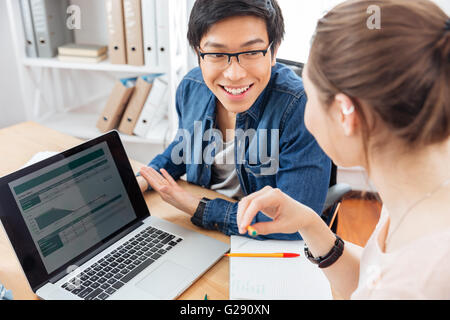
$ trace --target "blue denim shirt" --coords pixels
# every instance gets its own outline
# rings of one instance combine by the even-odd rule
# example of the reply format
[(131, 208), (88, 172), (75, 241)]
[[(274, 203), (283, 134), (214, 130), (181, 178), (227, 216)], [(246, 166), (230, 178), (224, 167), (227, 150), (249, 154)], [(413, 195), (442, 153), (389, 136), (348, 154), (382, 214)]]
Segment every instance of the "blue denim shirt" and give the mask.
[[(246, 196), (268, 186), (278, 188), (291, 197), (311, 208), (320, 215), (329, 186), (331, 162), (305, 127), (304, 116), (306, 100), (302, 80), (290, 68), (278, 63), (272, 69), (271, 78), (267, 86), (251, 108), (245, 112), (237, 115), (235, 145), (235, 163), (240, 185)], [(179, 133), (174, 140), (162, 154), (157, 156), (149, 165), (157, 170), (164, 168), (176, 179), (186, 174), (188, 182), (207, 188), (211, 187), (212, 161), (216, 151), (212, 146), (220, 140), (215, 129), (216, 109), (217, 99), (204, 82), (200, 68), (195, 68), (186, 75), (179, 85), (176, 95), (176, 108), (179, 119)], [(236, 220), (238, 204), (220, 199), (214, 199), (208, 202), (202, 216), (194, 216), (191, 222), (207, 229), (219, 230), (227, 235), (239, 234)], [(292, 234), (276, 234), (256, 237), (261, 240), (266, 239), (297, 240), (301, 239), (299, 233)], [(253, 222), (270, 221), (264, 214), (258, 213)], [(185, 157), (182, 161), (172, 161), (174, 155)]]
[(0, 300), (13, 300), (13, 296), (11, 290), (7, 290), (0, 282)]

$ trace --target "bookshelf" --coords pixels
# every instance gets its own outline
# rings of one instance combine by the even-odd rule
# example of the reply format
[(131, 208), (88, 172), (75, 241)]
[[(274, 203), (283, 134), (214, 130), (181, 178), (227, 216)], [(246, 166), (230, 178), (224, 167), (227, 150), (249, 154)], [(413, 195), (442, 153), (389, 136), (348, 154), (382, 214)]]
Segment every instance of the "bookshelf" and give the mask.
[[(58, 131), (64, 132), (82, 139), (87, 140), (99, 135), (99, 131), (96, 127), (96, 123), (98, 119), (98, 114), (91, 112), (81, 112), (76, 110), (63, 113), (55, 114), (48, 117), (43, 120), (46, 125)], [(122, 140), (126, 143), (136, 143), (144, 145), (160, 144), (166, 137), (164, 133), (158, 132), (160, 133), (155, 132), (155, 138), (146, 138), (146, 139), (136, 136), (121, 134)]]
[[(51, 128), (84, 140), (92, 139), (102, 133), (96, 128), (96, 123), (104, 107), (116, 80), (148, 74), (167, 74), (169, 81), (170, 102), (168, 110), (168, 125), (165, 133), (157, 132), (151, 134), (149, 139), (140, 137), (121, 134), (121, 138), (130, 157), (144, 163), (162, 151), (175, 135), (178, 123), (175, 107), (175, 93), (179, 82), (187, 72), (188, 64), (188, 44), (185, 36), (187, 31), (187, 12), (190, 0), (172, 0), (164, 2), (166, 15), (169, 22), (168, 41), (169, 62), (165, 65), (152, 66), (148, 65), (140, 66), (111, 64), (108, 59), (99, 63), (77, 63), (60, 61), (56, 58), (28, 58), (25, 52), (25, 40), (19, 1), (15, 0), (7, 0), (8, 17), (11, 28), (14, 50), (17, 57), (17, 67), (23, 101), (27, 120), (35, 121)], [(76, 43), (100, 44), (107, 45), (108, 41), (105, 5), (105, 0), (88, 1), (84, 0), (71, 0), (70, 4), (78, 5), (81, 9), (82, 29), (74, 31)]]
[(85, 70), (98, 71), (115, 72), (130, 73), (138, 75), (138, 74), (159, 73), (165, 73), (167, 68), (161, 67), (143, 67), (139, 66), (125, 65), (111, 64), (108, 59), (104, 61), (97, 63), (84, 63), (66, 62), (60, 61), (56, 58), (23, 58), (23, 65), (30, 67), (42, 67), (49, 68), (66, 69)]

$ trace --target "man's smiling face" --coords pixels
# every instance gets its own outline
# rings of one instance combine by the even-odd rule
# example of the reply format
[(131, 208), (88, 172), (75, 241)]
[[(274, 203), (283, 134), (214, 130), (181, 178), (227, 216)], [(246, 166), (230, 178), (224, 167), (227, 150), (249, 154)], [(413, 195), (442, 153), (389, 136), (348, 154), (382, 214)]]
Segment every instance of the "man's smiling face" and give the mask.
[[(269, 82), (271, 75), (271, 67), (276, 64), (275, 57), (269, 48), (267, 54), (248, 66), (243, 66), (237, 62), (236, 57), (232, 57), (230, 64), (223, 67), (218, 67), (200, 58), (200, 65), (205, 83), (214, 94), (227, 111), (235, 113), (242, 113), (250, 109)], [(257, 50), (266, 50), (270, 44), (265, 21), (260, 18), (252, 16), (238, 16), (225, 19), (213, 25), (200, 41), (200, 53), (234, 53)]]

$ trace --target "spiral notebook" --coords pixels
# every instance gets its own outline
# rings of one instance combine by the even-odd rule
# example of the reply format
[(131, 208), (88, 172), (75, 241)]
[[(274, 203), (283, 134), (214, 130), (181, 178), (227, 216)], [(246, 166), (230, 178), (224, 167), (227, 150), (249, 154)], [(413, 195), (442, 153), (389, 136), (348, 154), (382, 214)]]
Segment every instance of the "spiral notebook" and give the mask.
[(259, 241), (239, 236), (231, 236), (231, 253), (289, 252), (300, 253), (300, 258), (230, 258), (230, 299), (234, 300), (239, 299), (264, 300), (328, 300), (332, 299), (331, 289), (328, 280), (324, 274), (318, 267), (307, 260), (303, 252), (304, 241), (281, 241), (277, 240)]

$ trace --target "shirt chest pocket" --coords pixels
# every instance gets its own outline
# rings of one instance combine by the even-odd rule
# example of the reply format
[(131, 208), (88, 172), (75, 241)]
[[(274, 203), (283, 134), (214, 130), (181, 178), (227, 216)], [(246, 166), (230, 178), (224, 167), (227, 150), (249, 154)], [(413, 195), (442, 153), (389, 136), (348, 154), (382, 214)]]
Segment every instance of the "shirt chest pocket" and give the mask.
[(247, 193), (250, 194), (257, 191), (261, 189), (265, 186), (270, 186), (275, 187), (276, 183), (275, 176), (278, 170), (278, 161), (271, 158), (267, 160), (260, 163), (254, 164), (250, 164), (246, 159), (242, 165), (242, 171), (243, 175), (245, 175), (244, 179), (247, 183), (248, 188)]
[(269, 158), (262, 162), (258, 163), (254, 165), (249, 162), (250, 161), (244, 160), (243, 166), (244, 164), (244, 169), (248, 176), (258, 179), (267, 177), (272, 176), (277, 174), (279, 169), (279, 164), (278, 159), (274, 158)]

